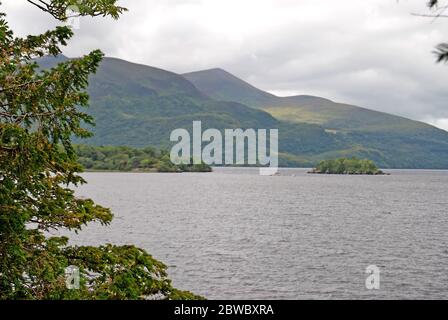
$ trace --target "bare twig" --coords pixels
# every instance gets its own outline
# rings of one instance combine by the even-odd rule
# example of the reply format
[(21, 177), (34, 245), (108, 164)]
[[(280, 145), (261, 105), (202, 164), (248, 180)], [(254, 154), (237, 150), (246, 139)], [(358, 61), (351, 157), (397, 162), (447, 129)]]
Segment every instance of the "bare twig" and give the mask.
[(448, 15), (442, 14), (422, 14), (412, 13), (413, 16), (425, 17), (438, 18), (442, 17), (447, 19)]

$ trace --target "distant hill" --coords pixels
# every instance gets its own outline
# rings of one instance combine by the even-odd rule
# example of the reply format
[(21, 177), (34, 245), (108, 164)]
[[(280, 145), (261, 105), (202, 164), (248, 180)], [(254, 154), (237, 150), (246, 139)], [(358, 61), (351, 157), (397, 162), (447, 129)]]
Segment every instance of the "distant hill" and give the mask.
[(447, 153), (448, 132), (434, 127), (424, 123), (389, 114), (342, 103), (337, 103), (325, 98), (304, 95), (287, 97), (279, 97), (263, 91), (221, 69), (213, 69), (183, 74), (183, 76), (194, 84), (203, 93), (214, 99), (239, 102), (267, 112), (277, 119), (285, 122), (316, 125), (321, 126), (328, 133), (338, 136), (338, 140), (348, 142), (352, 147), (345, 150), (340, 150), (323, 155), (332, 159), (337, 155), (348, 156), (357, 150), (365, 153), (383, 167), (418, 167), (445, 168), (446, 162), (440, 158)]
[(261, 90), (251, 85), (220, 68), (201, 71), (183, 74), (183, 76), (195, 85), (201, 92), (214, 99), (218, 100), (239, 102), (248, 106), (264, 110), (271, 114), (278, 119), (293, 122), (317, 124), (329, 129), (348, 131), (358, 130), (365, 131), (381, 131), (385, 130), (397, 132), (402, 130), (429, 129), (435, 130), (432, 126), (400, 117), (347, 104), (336, 103), (328, 99), (305, 95), (286, 97), (279, 97)]
[[(448, 168), (448, 133), (425, 124), (365, 109), (337, 104), (325, 99), (306, 96), (280, 98), (260, 90), (222, 70), (218, 69), (184, 75), (180, 75), (160, 69), (112, 58), (105, 58), (96, 75), (91, 76), (89, 91), (91, 98), (91, 105), (88, 112), (96, 118), (95, 137), (77, 142), (98, 145), (169, 148), (172, 144), (169, 140), (171, 131), (178, 128), (190, 129), (193, 121), (201, 120), (204, 128), (244, 128), (279, 129), (280, 137), (279, 145), (282, 165), (312, 167), (321, 160), (355, 156), (373, 160), (382, 168)], [(64, 57), (40, 59), (39, 64), (44, 68), (49, 68), (57, 61), (64, 61)]]
[(233, 101), (241, 103), (251, 107), (257, 107), (261, 108), (278, 103), (278, 98), (276, 96), (261, 90), (242, 80), (222, 69), (217, 68), (207, 70), (183, 74), (184, 77), (191, 82), (202, 92), (216, 100), (225, 101)]

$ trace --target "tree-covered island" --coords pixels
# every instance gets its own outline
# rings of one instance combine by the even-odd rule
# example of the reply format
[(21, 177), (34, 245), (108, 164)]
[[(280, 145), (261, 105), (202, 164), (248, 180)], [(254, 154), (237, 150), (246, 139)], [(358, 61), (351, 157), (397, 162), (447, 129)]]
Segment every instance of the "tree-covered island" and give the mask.
[(339, 158), (341, 159), (327, 160), (322, 161), (309, 173), (314, 174), (336, 174), (359, 175), (384, 175), (385, 173), (378, 168), (372, 160), (352, 158), (349, 159), (345, 158)]
[(86, 171), (117, 171), (128, 172), (132, 171), (143, 172), (160, 172), (169, 173), (192, 172), (211, 172), (212, 168), (208, 165), (204, 163), (200, 164), (184, 164), (176, 165), (171, 162), (169, 152), (164, 150), (160, 150), (150, 147), (140, 149), (123, 146), (104, 146), (74, 145), (75, 151), (78, 157), (78, 161)]

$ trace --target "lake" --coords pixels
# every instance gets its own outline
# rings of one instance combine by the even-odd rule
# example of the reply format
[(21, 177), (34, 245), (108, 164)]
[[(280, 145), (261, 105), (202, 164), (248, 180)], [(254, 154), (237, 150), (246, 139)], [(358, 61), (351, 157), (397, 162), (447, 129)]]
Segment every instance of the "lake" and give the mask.
[[(304, 169), (283, 169), (280, 176), (271, 177), (259, 176), (256, 169), (217, 168), (214, 173), (202, 174), (88, 173), (82, 175), (90, 182), (76, 190), (78, 195), (94, 199), (98, 203), (113, 209), (116, 217), (110, 226), (91, 225), (78, 235), (71, 235), (72, 243), (96, 245), (106, 243), (138, 245), (169, 266), (169, 275), (175, 286), (214, 299), (448, 299), (448, 171), (389, 171), (391, 176), (336, 176), (308, 175)], [(380, 269), (380, 290), (366, 290), (366, 267), (374, 265)]]

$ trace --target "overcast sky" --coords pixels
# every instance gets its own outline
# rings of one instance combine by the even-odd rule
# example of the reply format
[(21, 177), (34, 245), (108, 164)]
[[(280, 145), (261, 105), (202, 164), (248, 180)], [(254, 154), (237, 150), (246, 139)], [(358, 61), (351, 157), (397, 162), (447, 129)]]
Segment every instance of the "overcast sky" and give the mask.
[[(431, 52), (438, 43), (448, 40), (448, 19), (436, 20), (413, 16), (412, 13), (427, 13), (426, 0), (238, 0), (121, 0), (120, 4), (130, 9), (119, 21), (100, 18), (83, 18), (76, 36), (64, 53), (72, 58), (99, 47), (108, 55), (181, 73), (209, 68), (220, 67), (260, 88), (279, 95), (310, 94), (428, 122), (448, 130), (448, 65), (437, 65)], [(8, 14), (7, 19), (17, 35), (41, 32), (56, 25), (55, 21), (23, 0), (2, 0), (1, 10)]]

